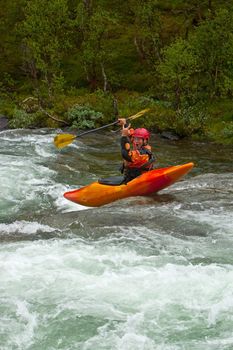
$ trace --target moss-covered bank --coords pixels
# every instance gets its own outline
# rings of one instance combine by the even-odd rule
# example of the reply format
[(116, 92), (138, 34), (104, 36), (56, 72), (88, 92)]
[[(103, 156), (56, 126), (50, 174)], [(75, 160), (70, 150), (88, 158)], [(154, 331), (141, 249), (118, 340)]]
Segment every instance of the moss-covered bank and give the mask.
[(60, 128), (68, 126), (75, 129), (85, 129), (94, 128), (114, 121), (117, 117), (122, 116), (126, 117), (136, 113), (145, 108), (150, 108), (150, 112), (145, 115), (134, 122), (133, 126), (143, 126), (157, 132), (169, 131), (176, 134), (180, 137), (187, 137), (191, 139), (211, 141), (224, 144), (233, 144), (233, 102), (230, 100), (216, 100), (207, 104), (197, 104), (193, 106), (187, 106), (177, 109), (173, 108), (169, 102), (158, 100), (152, 96), (132, 91), (119, 91), (115, 94), (105, 93), (101, 90), (92, 93), (83, 89), (74, 91), (68, 95), (59, 95), (48, 103), (41, 104), (36, 97), (28, 96), (14, 96), (13, 100), (8, 97), (1, 98), (0, 109), (0, 114), (8, 116), (10, 128), (34, 128), (43, 127)]

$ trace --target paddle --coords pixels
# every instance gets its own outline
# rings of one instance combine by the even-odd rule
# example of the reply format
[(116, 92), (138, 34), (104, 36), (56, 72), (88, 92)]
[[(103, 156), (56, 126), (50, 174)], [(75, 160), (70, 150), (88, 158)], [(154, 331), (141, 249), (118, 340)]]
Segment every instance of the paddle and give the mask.
[[(118, 124), (118, 121), (116, 121), (109, 124), (90, 130), (84, 132), (78, 135), (68, 134), (62, 134), (56, 135), (54, 139), (54, 143), (57, 148), (61, 149), (67, 146), (72, 143), (75, 139), (84, 135), (98, 131), (102, 129), (104, 129), (114, 125)], [(133, 115), (126, 119), (130, 120), (133, 120), (143, 115), (150, 110), (148, 109), (144, 109), (134, 115)]]

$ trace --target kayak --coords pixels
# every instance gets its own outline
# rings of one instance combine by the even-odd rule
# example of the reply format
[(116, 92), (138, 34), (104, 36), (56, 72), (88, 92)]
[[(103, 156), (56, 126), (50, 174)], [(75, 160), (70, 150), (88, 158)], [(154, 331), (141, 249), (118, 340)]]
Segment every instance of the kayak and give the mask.
[(194, 164), (190, 162), (182, 165), (171, 166), (169, 167), (151, 170), (137, 177), (126, 184), (122, 183), (124, 177), (113, 177), (100, 180), (78, 189), (64, 193), (64, 197), (69, 200), (78, 204), (90, 207), (98, 207), (112, 202), (121, 199), (134, 196), (148, 196), (161, 190), (171, 185), (176, 182), (189, 172), (193, 168)]
[(161, 190), (171, 185), (176, 182), (189, 172), (193, 168), (194, 164), (192, 163), (186, 163), (186, 164), (151, 170), (134, 179), (126, 184), (122, 183), (124, 177), (113, 177), (100, 180), (91, 184), (75, 190), (64, 193), (64, 197), (69, 200), (78, 204), (90, 207), (98, 207), (112, 202), (121, 199), (134, 196), (148, 196)]

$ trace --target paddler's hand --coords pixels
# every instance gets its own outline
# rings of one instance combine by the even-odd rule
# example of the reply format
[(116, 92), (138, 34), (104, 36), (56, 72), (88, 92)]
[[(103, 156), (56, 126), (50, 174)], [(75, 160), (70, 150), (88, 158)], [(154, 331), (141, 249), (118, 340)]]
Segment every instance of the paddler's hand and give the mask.
[(126, 124), (126, 119), (124, 118), (119, 118), (118, 120), (118, 124), (122, 126)]
[(127, 125), (126, 128), (124, 124), (122, 127), (122, 133), (121, 131), (122, 136), (127, 136), (128, 138), (129, 134), (129, 130), (131, 126), (131, 124)]

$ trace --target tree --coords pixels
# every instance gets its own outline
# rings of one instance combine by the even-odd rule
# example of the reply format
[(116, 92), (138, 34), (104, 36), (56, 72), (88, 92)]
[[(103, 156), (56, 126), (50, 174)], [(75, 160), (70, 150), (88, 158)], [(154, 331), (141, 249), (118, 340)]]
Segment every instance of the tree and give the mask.
[(133, 38), (137, 51), (142, 62), (147, 61), (152, 68), (156, 62), (161, 60), (161, 56), (160, 52), (161, 48), (161, 41), (160, 34), (161, 30), (160, 15), (158, 8), (158, 0), (148, 0), (144, 1), (136, 0), (132, 0), (128, 3), (134, 15), (133, 34), (134, 38)]
[(165, 90), (170, 92), (172, 100), (178, 110), (181, 104), (182, 97), (187, 99), (191, 93), (193, 82), (192, 78), (197, 71), (197, 59), (191, 46), (186, 40), (182, 39), (178, 39), (163, 51), (164, 55), (164, 59), (162, 63), (158, 66), (158, 71), (161, 75), (162, 80), (165, 84)]
[(2, 0), (0, 0), (0, 6), (1, 10), (0, 15), (0, 80), (7, 90), (8, 80), (12, 80), (16, 78), (19, 78), (22, 73), (19, 68), (21, 63), (21, 56), (19, 55), (20, 43), (20, 38), (16, 30), (17, 25), (23, 18), (23, 13), (22, 9), (25, 4), (25, 0), (13, 0), (9, 2)]
[(93, 9), (90, 2), (84, 1), (83, 4), (79, 4), (77, 21), (83, 34), (83, 40), (81, 48), (82, 58), (87, 80), (90, 85), (91, 89), (96, 89), (101, 81), (104, 92), (109, 89), (110, 81), (107, 71), (107, 66), (113, 55), (112, 50), (109, 50), (108, 46), (111, 41), (111, 37), (115, 36), (115, 27), (117, 23), (116, 19), (112, 16), (110, 12), (105, 10), (98, 6)]
[(212, 19), (209, 19), (204, 22), (197, 28), (195, 32), (190, 38), (190, 42), (192, 45), (198, 59), (200, 87), (208, 93), (210, 97), (217, 96), (223, 96), (229, 93), (232, 94), (233, 90), (233, 6), (230, 10), (222, 9), (216, 12), (216, 17)]
[(62, 59), (70, 45), (70, 40), (69, 36), (71, 31), (72, 25), (69, 15), (66, 0), (50, 0), (49, 2), (46, 0), (29, 0), (25, 9), (25, 18), (19, 27), (19, 31), (23, 35), (22, 48), (24, 56), (24, 67), (26, 72), (33, 81), (38, 90), (42, 82), (44, 83), (51, 98), (55, 85), (62, 80), (61, 65)]

